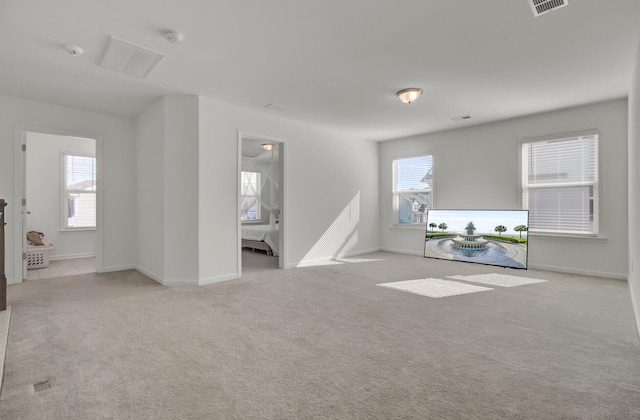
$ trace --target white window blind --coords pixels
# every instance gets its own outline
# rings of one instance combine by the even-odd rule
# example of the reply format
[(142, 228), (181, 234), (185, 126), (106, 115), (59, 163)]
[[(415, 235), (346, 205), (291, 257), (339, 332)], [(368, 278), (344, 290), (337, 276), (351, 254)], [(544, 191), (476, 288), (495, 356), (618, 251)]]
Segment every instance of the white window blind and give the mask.
[(260, 173), (256, 172), (249, 172), (241, 171), (241, 221), (247, 221), (260, 220), (261, 217), (260, 212), (261, 204), (260, 197), (260, 190), (261, 186), (260, 179)]
[(531, 232), (565, 234), (589, 235), (594, 236), (598, 234), (598, 134), (591, 133), (583, 135), (562, 137), (540, 140), (525, 141), (522, 145), (522, 176), (523, 208), (529, 210)]
[(64, 192), (63, 203), (65, 203), (64, 210), (64, 228), (68, 229), (81, 228), (96, 228), (96, 161), (95, 157), (64, 154)]
[(432, 208), (433, 200), (433, 155), (423, 155), (407, 158), (397, 159), (393, 161), (393, 174), (394, 178), (393, 187), (393, 202), (396, 224), (416, 224), (425, 223), (426, 219), (426, 210)]

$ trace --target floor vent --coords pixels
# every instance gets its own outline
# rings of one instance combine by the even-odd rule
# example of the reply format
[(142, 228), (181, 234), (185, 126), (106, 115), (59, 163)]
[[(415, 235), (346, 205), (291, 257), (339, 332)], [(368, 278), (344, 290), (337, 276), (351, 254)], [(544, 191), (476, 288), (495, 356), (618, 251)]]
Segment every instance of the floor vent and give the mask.
[(48, 380), (46, 381), (45, 381), (34, 384), (34, 390), (36, 393), (39, 392), (46, 390), (50, 388), (50, 384)]
[(528, 0), (534, 15), (536, 17), (558, 9), (564, 7), (568, 5), (568, 0)]

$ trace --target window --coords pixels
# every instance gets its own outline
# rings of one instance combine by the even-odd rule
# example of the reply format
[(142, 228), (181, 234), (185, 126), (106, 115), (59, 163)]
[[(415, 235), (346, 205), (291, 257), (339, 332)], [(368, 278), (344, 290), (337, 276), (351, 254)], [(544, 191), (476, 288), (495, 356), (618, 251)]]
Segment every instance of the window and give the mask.
[(425, 223), (426, 219), (426, 210), (433, 207), (433, 155), (423, 155), (407, 158), (397, 159), (393, 161), (393, 175), (394, 179), (393, 198), (393, 203), (395, 215), (395, 223), (403, 225)]
[(64, 217), (63, 229), (87, 229), (96, 227), (96, 157), (64, 154), (63, 158), (64, 180), (63, 203), (65, 203), (63, 211)]
[(261, 217), (260, 212), (260, 173), (256, 172), (249, 172), (241, 171), (241, 221), (251, 221), (260, 220)]
[(597, 236), (598, 229), (598, 133), (582, 133), (584, 134), (541, 139), (525, 140), (522, 145), (522, 190), (523, 208), (529, 210), (529, 232), (575, 235), (584, 235)]

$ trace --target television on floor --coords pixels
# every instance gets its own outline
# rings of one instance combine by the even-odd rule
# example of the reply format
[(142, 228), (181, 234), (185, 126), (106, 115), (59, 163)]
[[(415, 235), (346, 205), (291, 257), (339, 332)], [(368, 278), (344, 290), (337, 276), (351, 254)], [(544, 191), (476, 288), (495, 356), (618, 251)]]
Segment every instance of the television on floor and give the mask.
[(426, 227), (424, 257), (449, 260), (484, 264), (519, 269), (527, 269), (528, 251), (528, 227), (529, 219), (528, 210), (464, 210), (428, 209), (426, 217)]

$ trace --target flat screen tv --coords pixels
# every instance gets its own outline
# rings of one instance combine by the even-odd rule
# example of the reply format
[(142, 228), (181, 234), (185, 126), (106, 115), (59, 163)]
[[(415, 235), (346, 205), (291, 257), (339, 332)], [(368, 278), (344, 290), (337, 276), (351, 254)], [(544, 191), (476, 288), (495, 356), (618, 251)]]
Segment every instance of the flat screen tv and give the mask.
[(528, 247), (528, 210), (451, 210), (429, 209), (427, 213), (424, 257), (485, 264), (520, 269), (527, 269)]

